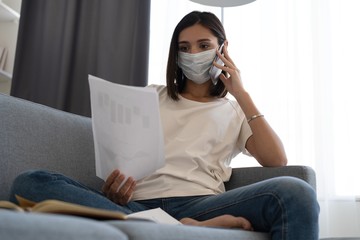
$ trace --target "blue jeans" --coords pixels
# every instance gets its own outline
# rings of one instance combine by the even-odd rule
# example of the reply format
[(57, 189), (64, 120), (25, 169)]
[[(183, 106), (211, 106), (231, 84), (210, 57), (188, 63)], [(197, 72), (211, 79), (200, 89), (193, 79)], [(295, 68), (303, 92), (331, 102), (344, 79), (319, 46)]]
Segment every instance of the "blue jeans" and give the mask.
[(100, 192), (89, 188), (61, 174), (43, 171), (28, 171), (18, 176), (13, 183), (10, 200), (16, 202), (14, 195), (17, 194), (33, 201), (41, 201), (47, 199), (56, 199), (88, 206), (124, 212), (128, 214), (133, 212), (160, 207), (174, 217), (178, 219), (186, 217), (203, 220), (226, 214), (244, 217), (250, 221), (255, 231), (270, 233), (272, 239), (281, 240), (317, 240), (319, 231), (318, 224), (319, 206), (316, 199), (316, 194), (312, 187), (302, 180), (291, 177), (282, 177), (274, 178), (236, 189), (217, 195), (161, 198), (137, 201), (133, 201), (124, 206), (117, 205), (106, 197)]

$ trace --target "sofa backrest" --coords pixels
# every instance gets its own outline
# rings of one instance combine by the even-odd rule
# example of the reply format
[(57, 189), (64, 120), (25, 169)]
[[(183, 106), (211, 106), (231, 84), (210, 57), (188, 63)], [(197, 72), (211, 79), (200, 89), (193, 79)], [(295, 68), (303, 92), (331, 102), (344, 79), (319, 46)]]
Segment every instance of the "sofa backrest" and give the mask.
[(0, 94), (0, 200), (7, 199), (12, 182), (17, 175), (25, 170), (36, 169), (42, 169), (60, 172), (80, 181), (85, 184), (95, 189), (99, 190), (103, 182), (95, 174), (95, 159), (92, 130), (91, 119), (62, 111), (10, 96)]

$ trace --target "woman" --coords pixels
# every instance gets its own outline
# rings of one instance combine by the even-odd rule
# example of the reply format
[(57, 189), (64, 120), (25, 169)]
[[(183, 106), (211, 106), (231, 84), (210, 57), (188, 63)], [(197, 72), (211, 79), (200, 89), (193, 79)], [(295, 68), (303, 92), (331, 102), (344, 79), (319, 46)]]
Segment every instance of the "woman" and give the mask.
[[(272, 239), (305, 239), (309, 240), (318, 238), (318, 217), (319, 209), (314, 190), (306, 183), (301, 180), (289, 177), (276, 178), (226, 192), (223, 183), (230, 178), (231, 170), (229, 166), (231, 159), (240, 152), (252, 155), (263, 166), (273, 167), (287, 165), (287, 159), (281, 141), (256, 107), (243, 85), (239, 71), (229, 55), (227, 48), (228, 44), (222, 24), (214, 14), (203, 12), (191, 12), (182, 19), (175, 29), (171, 42), (167, 70), (167, 86), (155, 86), (159, 93), (160, 110), (164, 133), (166, 162), (165, 166), (149, 176), (136, 182), (132, 177), (128, 177), (116, 169), (106, 181), (100, 194), (60, 174), (41, 171), (25, 172), (14, 181), (12, 195), (18, 194), (36, 201), (52, 198), (90, 206), (122, 211), (128, 213), (160, 207), (185, 224), (212, 226), (235, 227), (251, 230), (270, 232)], [(212, 65), (223, 71), (215, 85), (208, 72)], [(224, 62), (224, 66), (213, 62), (216, 55)], [(229, 100), (225, 97), (228, 92), (237, 100)], [(218, 50), (223, 44), (223, 56)]]

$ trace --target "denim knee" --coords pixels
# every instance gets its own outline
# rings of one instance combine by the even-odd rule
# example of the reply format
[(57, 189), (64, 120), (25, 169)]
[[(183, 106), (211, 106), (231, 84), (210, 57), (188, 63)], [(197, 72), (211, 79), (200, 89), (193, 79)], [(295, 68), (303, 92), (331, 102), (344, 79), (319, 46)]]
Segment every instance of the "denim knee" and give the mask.
[(283, 183), (281, 183), (286, 190), (291, 192), (290, 193), (294, 196), (293, 197), (297, 199), (301, 199), (303, 201), (307, 199), (310, 203), (316, 202), (316, 194), (315, 190), (311, 185), (300, 179), (293, 177), (283, 177)]
[(292, 177), (280, 177), (275, 182), (276, 188), (284, 206), (284, 212), (286, 216), (286, 222), (282, 230), (286, 237), (285, 239), (318, 239), (319, 229), (319, 225), (318, 221), (320, 208), (317, 200), (316, 191), (306, 182), (300, 179)]
[(49, 172), (42, 170), (30, 170), (20, 174), (14, 179), (10, 192), (10, 201), (17, 203), (17, 201), (15, 195), (17, 195), (21, 196), (25, 198), (35, 195), (38, 190), (41, 190), (41, 185), (52, 180), (51, 172), (50, 174)]
[(304, 181), (300, 179), (293, 177), (279, 177), (276, 181), (277, 188), (280, 189), (282, 197), (286, 199), (287, 207), (289, 210), (293, 208), (301, 209), (301, 215), (308, 218), (310, 220), (317, 221), (319, 212), (319, 206), (317, 200), (317, 195), (315, 189), (310, 185)]

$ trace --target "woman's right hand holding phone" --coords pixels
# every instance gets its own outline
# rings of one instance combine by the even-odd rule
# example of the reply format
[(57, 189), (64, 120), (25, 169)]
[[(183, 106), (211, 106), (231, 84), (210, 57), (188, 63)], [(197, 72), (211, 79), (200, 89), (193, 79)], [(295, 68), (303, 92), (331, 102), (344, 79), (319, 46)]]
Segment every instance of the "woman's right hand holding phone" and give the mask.
[(130, 177), (126, 179), (125, 175), (123, 174), (118, 170), (114, 170), (108, 177), (104, 184), (102, 188), (102, 191), (106, 197), (110, 199), (112, 201), (120, 205), (125, 205), (131, 200), (134, 190), (135, 190), (136, 182), (132, 177)]

